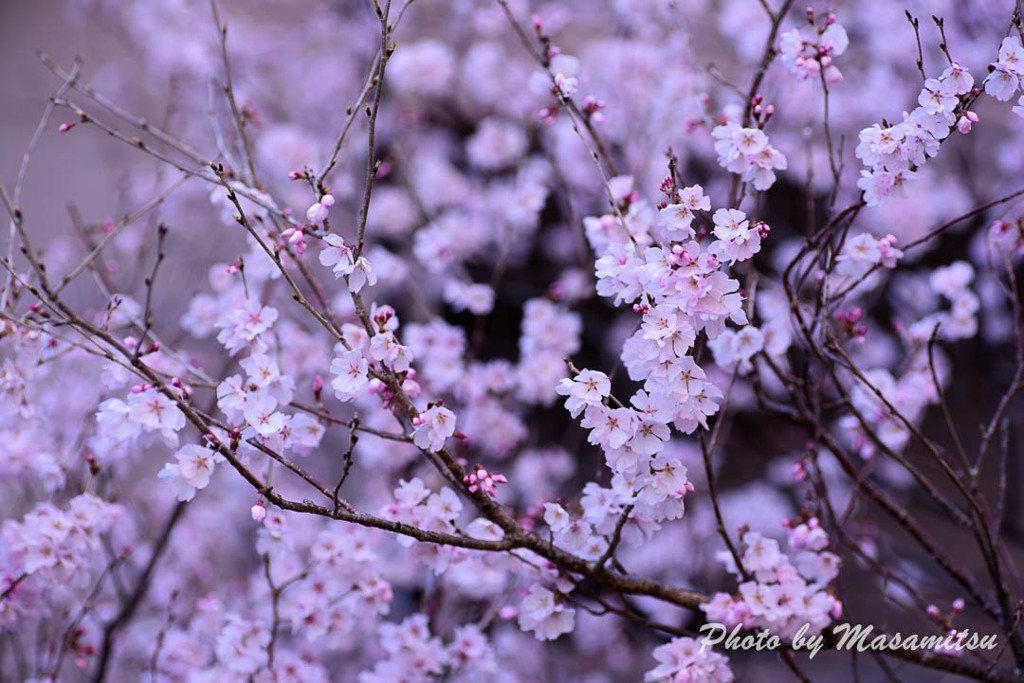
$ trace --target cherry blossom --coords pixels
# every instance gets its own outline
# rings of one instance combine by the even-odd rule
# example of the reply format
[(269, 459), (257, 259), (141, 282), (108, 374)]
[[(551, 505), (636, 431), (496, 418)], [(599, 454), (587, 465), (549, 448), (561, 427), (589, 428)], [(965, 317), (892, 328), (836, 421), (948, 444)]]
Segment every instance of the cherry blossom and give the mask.
[(337, 397), (341, 400), (348, 400), (355, 396), (368, 382), (368, 362), (361, 351), (353, 349), (345, 352), (333, 359), (331, 365), (331, 371), (334, 377), (330, 383)]
[(523, 630), (533, 632), (538, 640), (551, 640), (572, 631), (575, 626), (575, 610), (564, 606), (555, 593), (538, 584), (534, 584), (529, 587), (526, 595), (521, 604), (518, 617), (518, 624)]
[(414, 421), (415, 427), (413, 434), (413, 440), (417, 447), (430, 451), (436, 451), (442, 448), (446, 440), (455, 433), (456, 417), (452, 410), (436, 405), (421, 413)]
[(208, 486), (215, 467), (216, 459), (214, 453), (208, 449), (197, 445), (186, 445), (175, 453), (175, 463), (167, 463), (158, 475), (162, 479), (167, 479), (178, 501), (187, 501), (192, 500), (198, 490), (204, 489)]
[[(21, 22), (50, 42), (70, 24), (119, 37), (136, 59), (114, 60), (85, 85), (79, 64), (44, 59), (58, 94), (19, 130), (37, 130), (3, 193), (11, 229), (0, 293), (0, 635), (0, 680), (274, 683), (578, 680), (730, 681), (754, 670), (767, 679), (789, 674), (781, 657), (709, 646), (672, 630), (708, 620), (749, 635), (769, 628), (804, 665), (791, 639), (876, 610), (950, 638), (982, 623), (999, 638), (998, 654), (879, 650), (879, 661), (1000, 681), (1024, 666), (1024, 636), (1014, 630), (1012, 528), (989, 533), (1013, 472), (1003, 466), (1017, 421), (1024, 210), (1020, 194), (1024, 51), (1008, 9), (982, 2), (964, 17), (851, 0), (831, 12), (743, 0), (450, 3), (308, 3), (295, 12), (250, 11), (234, 2), (191, 13), (182, 2), (65, 0), (65, 21)], [(90, 157), (90, 203), (59, 194), (45, 146), (80, 141), (89, 134), (114, 150)], [(854, 585), (862, 606), (847, 618), (838, 588)], [(75, 206), (68, 226), (48, 219), (54, 199)], [(836, 681), (852, 675), (822, 653)], [(69, 169), (83, 159), (67, 146)]]

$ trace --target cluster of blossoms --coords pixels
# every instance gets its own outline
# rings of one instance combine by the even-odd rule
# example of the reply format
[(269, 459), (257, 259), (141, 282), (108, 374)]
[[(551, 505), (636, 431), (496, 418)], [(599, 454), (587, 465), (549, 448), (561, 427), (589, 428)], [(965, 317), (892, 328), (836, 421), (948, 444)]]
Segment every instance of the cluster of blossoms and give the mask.
[[(435, 3), (415, 21), (421, 3), (387, 3), (381, 27), (350, 3), (297, 0), (299, 11), (271, 20), (233, 8), (230, 38), (199, 25), (192, 1), (68, 0), (70, 5), (113, 22), (138, 47), (146, 84), (174, 82), (181, 111), (211, 112), (207, 118), (168, 113), (167, 134), (103, 101), (57, 129), (74, 136), (111, 117), (142, 130), (135, 151), (152, 152), (151, 135), (198, 172), (185, 183), (133, 167), (123, 195), (172, 224), (169, 253), (190, 301), (162, 301), (168, 276), (135, 282), (151, 249), (140, 220), (102, 221), (44, 245), (45, 272), (93, 275), (103, 297), (81, 290), (81, 319), (51, 305), (15, 256), (0, 304), (0, 473), (4, 481), (0, 558), (0, 634), (16, 655), (0, 659), (0, 678), (24, 680), (19, 650), (36, 680), (78, 680), (50, 655), (66, 646), (81, 675), (160, 683), (276, 683), (567, 680), (601, 683), (646, 671), (646, 682), (728, 683), (746, 672), (689, 637), (653, 649), (640, 647), (626, 621), (592, 615), (592, 598), (618, 600), (614, 579), (672, 588), (714, 575), (715, 523), (742, 524), (737, 594), (717, 593), (704, 610), (711, 620), (786, 634), (806, 622), (819, 632), (842, 611), (830, 588), (841, 565), (816, 517), (791, 524), (785, 553), (764, 525), (795, 514), (768, 461), (762, 477), (727, 477), (712, 497), (714, 471), (739, 464), (751, 449), (729, 424), (772, 410), (798, 426), (765, 435), (783, 452), (807, 425), (806, 406), (830, 406), (815, 425), (816, 486), (805, 485), (810, 516), (821, 490), (849, 492), (859, 466), (887, 492), (908, 482), (900, 457), (952, 375), (942, 342), (973, 338), (989, 324), (1009, 339), (1015, 323), (999, 279), (1006, 257), (1024, 253), (1021, 223), (992, 203), (987, 260), (974, 236), (939, 268), (910, 270), (920, 235), (1019, 174), (1021, 132), (1010, 127), (995, 161), (964, 151), (973, 175), (921, 171), (953, 129), (970, 132), (979, 90), (967, 69), (952, 61), (939, 78), (925, 80), (913, 112), (860, 132), (860, 193), (844, 178), (854, 151), (834, 142), (879, 119), (889, 100), (863, 94), (900, 91), (916, 52), (879, 3), (848, 2), (842, 17), (774, 11), (755, 0), (704, 2)], [(730, 64), (757, 74), (753, 99), (735, 105), (735, 87), (691, 57), (691, 18), (725, 39), (709, 40)], [(1022, 86), (1024, 50), (1014, 36), (1004, 40), (983, 91), (1005, 102)], [(981, 21), (947, 29), (966, 65), (987, 61), (997, 40)], [(678, 620), (677, 606), (640, 591), (637, 600), (654, 622)], [(234, 74), (227, 104), (210, 84), (223, 73), (222, 48)], [(117, 554), (128, 544), (151, 550), (154, 572)], [(173, 250), (186, 241), (212, 262), (193, 270)], [(873, 60), (836, 67), (851, 41)], [(880, 206), (915, 177), (920, 196)], [(845, 478), (827, 464), (850, 453), (871, 461), (848, 463)], [(857, 508), (849, 522), (875, 524), (874, 512)], [(370, 128), (370, 145), (340, 145)], [(71, 78), (67, 98), (92, 97)], [(272, 84), (292, 84), (285, 108)], [(336, 106), (362, 92), (346, 119)], [(659, 182), (667, 202), (643, 199)], [(95, 638), (110, 625), (116, 647)], [(758, 46), (757, 32), (781, 38)], [(52, 637), (71, 622), (65, 644)]]
[(867, 233), (861, 233), (851, 238), (845, 243), (842, 251), (838, 257), (835, 272), (839, 276), (856, 280), (865, 276), (875, 267), (880, 265), (893, 270), (904, 253), (895, 247), (897, 240), (892, 234), (877, 238)]
[(463, 479), (463, 483), (467, 484), (467, 489), (471, 494), (480, 491), (494, 498), (497, 494), (496, 484), (508, 483), (507, 477), (499, 473), (489, 472), (480, 465), (476, 465), (473, 472), (466, 475)]
[[(276, 511), (268, 514), (257, 535), (256, 548), (264, 559), (265, 568), (254, 574), (247, 589), (257, 607), (245, 610), (235, 609), (213, 594), (197, 599), (194, 618), (187, 623), (168, 627), (161, 636), (164, 646), (153, 660), (158, 680), (167, 682), (183, 680), (276, 683), (283, 681), (302, 683), (324, 683), (331, 679), (323, 663), (310, 653), (311, 645), (329, 649), (344, 648), (357, 639), (367, 624), (388, 614), (393, 596), (389, 584), (382, 579), (377, 567), (380, 559), (366, 530), (351, 526), (289, 525), (285, 517)], [(277, 641), (272, 664), (268, 664), (268, 649), (276, 631), (292, 633), (299, 643), (286, 647)], [(275, 606), (272, 613), (265, 601), (272, 600)]]
[(223, 625), (217, 636), (215, 647), (215, 654), (222, 668), (220, 675), (229, 678), (239, 678), (253, 675), (263, 666), (265, 659), (264, 653), (270, 644), (271, 634), (265, 626), (235, 614), (228, 613), (225, 617)]
[(103, 402), (99, 407), (96, 418), (100, 432), (103, 438), (115, 444), (131, 441), (146, 433), (157, 432), (168, 445), (176, 445), (178, 441), (178, 432), (185, 427), (185, 416), (172, 400), (153, 387), (144, 385), (135, 387), (125, 400), (113, 398)]
[(441, 675), (452, 676), (457, 680), (482, 680), (494, 674), (497, 669), (497, 663), (492, 647), (478, 627), (474, 625), (460, 626), (454, 632), (451, 640), (446, 646), (439, 637), (431, 635), (428, 617), (423, 614), (413, 614), (398, 624), (385, 623), (380, 626), (381, 645), (387, 656), (376, 664), (373, 670), (364, 672), (358, 678), (359, 683), (390, 683), (397, 680), (406, 683), (426, 683)]
[[(368, 348), (364, 350), (372, 360), (384, 364), (395, 372), (408, 374), (414, 355), (408, 346), (401, 343), (396, 335), (399, 325), (399, 320), (393, 308), (385, 305), (373, 308), (372, 316), (375, 328), (368, 341)], [(360, 339), (365, 339), (360, 331)]]
[(346, 244), (340, 235), (330, 233), (323, 238), (325, 245), (324, 249), (320, 252), (319, 259), (321, 264), (332, 269), (336, 278), (344, 277), (350, 290), (357, 293), (361, 291), (365, 285), (376, 285), (377, 277), (368, 259), (363, 255), (356, 256), (352, 247)]
[[(1007, 101), (1016, 93), (1021, 84), (1021, 80), (1024, 76), (1024, 49), (1018, 36), (1009, 36), (1004, 38), (999, 49), (997, 61), (990, 65), (990, 73), (984, 81), (985, 92), (1001, 101)], [(1024, 105), (1024, 101), (1019, 101), (1017, 105)]]
[(519, 341), (520, 361), (517, 376), (517, 394), (525, 403), (549, 405), (557, 398), (552, 390), (564, 375), (565, 359), (579, 350), (582, 322), (578, 314), (569, 311), (565, 307), (544, 299), (531, 299), (525, 303), (523, 311), (522, 334)]
[(974, 79), (965, 67), (953, 62), (942, 73), (939, 78), (927, 78), (918, 97), (918, 107), (908, 114), (904, 112), (902, 122), (893, 125), (877, 124), (860, 132), (856, 155), (868, 169), (862, 170), (858, 186), (864, 193), (864, 199), (870, 207), (878, 205), (890, 196), (907, 197), (906, 184), (915, 178), (928, 159), (937, 155), (941, 143), (949, 134), (954, 126), (963, 134), (969, 133), (978, 116), (966, 108), (969, 98), (974, 92)]
[[(224, 440), (255, 438), (265, 445), (282, 450), (287, 449), (306, 455), (318, 445), (325, 431), (324, 426), (311, 416), (301, 412), (288, 414), (278, 409), (291, 402), (294, 392), (294, 378), (282, 373), (274, 356), (257, 350), (238, 364), (247, 373), (244, 380), (241, 375), (231, 375), (217, 386), (217, 405), (236, 429)], [(179, 475), (183, 468), (179, 465), (178, 472), (168, 468), (164, 476), (181, 479)], [(197, 450), (189, 450), (186, 455), (190, 460), (203, 457)], [(176, 457), (182, 465), (183, 455), (180, 451)], [(190, 484), (195, 488), (203, 487)]]
[(518, 624), (523, 631), (533, 632), (536, 638), (541, 641), (554, 639), (573, 630), (575, 626), (575, 609), (566, 607), (560, 593), (551, 591), (539, 584), (532, 584), (521, 603), (518, 615)]
[[(407, 523), (422, 529), (447, 533), (455, 532), (455, 523), (462, 509), (462, 502), (455, 492), (446, 487), (433, 494), (418, 477), (409, 481), (402, 480), (394, 492), (395, 503), (387, 508), (385, 512), (390, 518)], [(411, 539), (401, 539), (404, 544), (412, 545)]]
[[(415, 556), (447, 583), (481, 597), (495, 597), (505, 589), (508, 582), (523, 573), (515, 567), (515, 560), (453, 547), (421, 543), (414, 546)], [(510, 618), (517, 615), (520, 628), (534, 633), (538, 640), (550, 640), (573, 631), (575, 610), (565, 604), (563, 596), (573, 591), (573, 583), (560, 574), (543, 570), (537, 572), (536, 579), (554, 585), (553, 591), (536, 582), (532, 583), (524, 592), (518, 609), (509, 606), (502, 610)], [(463, 509), (461, 501), (451, 489), (445, 487), (433, 494), (419, 478), (402, 482), (394, 492), (395, 502), (382, 511), (386, 518), (412, 525), (427, 531), (451, 534), (459, 532), (458, 519)], [(485, 540), (500, 540), (502, 533), (495, 525), (481, 518), (477, 518), (464, 527), (468, 536)], [(545, 560), (525, 551), (522, 558), (543, 567), (548, 566)], [(404, 546), (413, 546), (412, 539), (400, 538)], [(446, 663), (442, 656), (437, 665)], [(393, 666), (383, 661), (382, 666)]]
[(942, 338), (949, 340), (965, 339), (974, 337), (978, 330), (978, 315), (980, 308), (980, 299), (970, 288), (976, 274), (970, 263), (963, 261), (957, 261), (949, 265), (937, 268), (929, 274), (929, 283), (933, 291), (942, 296), (950, 305), (949, 311), (940, 311), (924, 317), (910, 328), (908, 332), (913, 338), (922, 339), (925, 334), (931, 335), (936, 329)]
[(256, 548), (266, 555), (274, 583), (289, 588), (281, 594), (280, 610), (281, 618), (297, 636), (310, 643), (325, 641), (341, 647), (367, 618), (381, 618), (390, 612), (393, 595), (391, 585), (383, 577), (379, 567), (381, 557), (375, 541), (365, 529), (351, 526), (321, 528), (308, 542), (308, 560), (304, 565), (296, 555), (295, 530), (289, 528), (286, 519), (280, 514), (271, 513), (261, 525)]
[[(0, 320), (0, 439), (4, 445), (0, 452), (0, 479), (12, 482), (31, 481), (33, 488), (48, 496), (60, 491), (66, 484), (69, 469), (80, 463), (80, 454), (71, 446), (79, 435), (79, 427), (84, 419), (91, 419), (97, 403), (105, 390), (120, 379), (118, 371), (108, 368), (103, 370), (87, 362), (88, 354), (76, 349), (64, 349), (48, 333)], [(87, 441), (88, 450), (87, 460), (93, 464), (118, 460), (126, 456), (126, 448), (91, 436)], [(69, 395), (59, 380), (81, 385), (81, 390)], [(61, 411), (68, 416), (67, 422), (55, 425), (51, 417)], [(164, 355), (158, 352), (149, 357)]]
[(672, 425), (687, 434), (706, 424), (706, 418), (716, 412), (721, 393), (690, 354), (698, 334), (704, 333), (713, 341), (728, 335), (737, 335), (736, 352), (746, 361), (763, 348), (763, 335), (755, 328), (745, 327), (736, 332), (725, 329), (726, 320), (747, 324), (737, 281), (727, 277), (726, 266), (746, 260), (759, 250), (766, 227), (752, 226), (740, 210), (722, 209), (713, 214), (714, 238), (701, 243), (692, 226), (695, 216), (711, 207), (699, 185), (677, 191), (673, 204), (656, 213), (631, 190), (631, 183), (618, 179), (612, 197), (622, 202), (618, 215), (610, 214), (587, 221), (587, 236), (597, 255), (598, 292), (620, 303), (631, 303), (643, 321), (626, 343), (621, 358), (631, 378), (644, 383), (627, 405), (611, 404), (611, 381), (606, 374), (586, 368), (558, 385), (558, 393), (566, 397), (565, 408), (589, 430), (588, 441), (600, 447), (613, 474), (611, 488), (589, 482), (580, 501), (581, 515), (572, 515), (559, 503), (544, 504), (544, 519), (556, 543), (588, 559), (600, 559), (607, 551), (613, 534), (629, 545), (637, 546), (659, 528), (659, 522), (683, 516), (685, 495), (694, 489), (687, 476), (687, 467), (667, 449)]
[(488, 284), (466, 284), (456, 280), (452, 280), (446, 285), (444, 294), (446, 302), (450, 304), (455, 311), (467, 310), (476, 315), (483, 315), (489, 313), (493, 308), (495, 295), (493, 290)]
[[(559, 392), (570, 396), (566, 406), (575, 416), (585, 407), (583, 426), (591, 428), (589, 440), (604, 450), (610, 467), (618, 474), (640, 477), (640, 488), (651, 474), (646, 460), (661, 452), (671, 423), (684, 433), (691, 433), (716, 412), (721, 393), (690, 354), (698, 334), (704, 333), (712, 341), (724, 332), (727, 320), (743, 326), (748, 322), (737, 280), (728, 277), (727, 266), (749, 259), (760, 247), (764, 226), (750, 224), (743, 212), (735, 209), (719, 209), (714, 215), (714, 239), (698, 240), (692, 227), (693, 212), (709, 204), (698, 185), (678, 191), (678, 201), (656, 213), (643, 201), (631, 202), (623, 216), (606, 215), (589, 223), (587, 235), (597, 255), (598, 294), (614, 298), (616, 304), (629, 303), (642, 315), (642, 323), (627, 340), (620, 356), (632, 380), (643, 381), (643, 389), (630, 398), (631, 407), (612, 408), (604, 405), (606, 382), (594, 382), (594, 375), (578, 376), (575, 381), (584, 387), (581, 391), (563, 384)], [(751, 353), (760, 350), (754, 340)]]
[(659, 665), (645, 673), (644, 679), (645, 683), (676, 683), (682, 681), (689, 683), (731, 683), (734, 679), (734, 675), (728, 664), (727, 658), (689, 637), (673, 638), (670, 642), (655, 649), (652, 653)]
[(808, 8), (807, 15), (808, 21), (806, 25), (782, 33), (779, 44), (780, 60), (802, 79), (823, 77), (826, 84), (830, 85), (842, 81), (842, 74), (833, 62), (833, 58), (843, 54), (849, 45), (849, 41), (845, 28), (837, 23), (835, 14), (829, 14), (820, 27), (816, 25), (813, 10)]
[[(775, 182), (776, 178), (775, 170), (785, 170), (787, 166), (787, 158), (781, 152), (771, 145), (767, 134), (757, 128), (742, 127), (739, 123), (731, 121), (713, 129), (712, 136), (715, 140), (715, 150), (718, 155), (718, 164), (732, 173), (738, 174), (743, 181), (752, 183), (755, 189), (762, 191), (768, 190)], [(772, 105), (767, 105), (766, 112), (770, 114)]]
[(279, 316), (278, 309), (268, 306), (263, 306), (255, 299), (247, 299), (243, 306), (231, 307), (224, 311), (214, 325), (220, 329), (216, 339), (233, 355), (252, 345), (258, 352), (265, 349), (265, 337), (272, 329)]
[(940, 296), (951, 304), (949, 310), (936, 310), (925, 314), (918, 320), (902, 328), (901, 338), (905, 345), (908, 357), (903, 370), (897, 378), (886, 368), (875, 368), (864, 371), (864, 379), (851, 378), (850, 396), (853, 413), (843, 416), (839, 421), (840, 430), (850, 439), (854, 449), (867, 459), (875, 456), (880, 446), (865, 431), (863, 420), (867, 420), (882, 448), (901, 453), (912, 437), (911, 425), (916, 424), (922, 419), (928, 406), (938, 403), (940, 396), (933, 377), (934, 370), (941, 381), (947, 373), (945, 364), (933, 367), (935, 360), (929, 356), (928, 347), (934, 336), (948, 340), (971, 338), (977, 334), (980, 303), (978, 296), (968, 288), (974, 279), (974, 270), (968, 263), (961, 261), (934, 270), (928, 276), (922, 294), (932, 299), (932, 307), (940, 307)]
[(841, 604), (827, 589), (830, 582), (838, 576), (840, 562), (838, 556), (828, 551), (829, 537), (814, 517), (803, 522), (790, 524), (788, 531), (789, 554), (781, 550), (777, 541), (748, 530), (742, 534), (738, 568), (734, 558), (727, 552), (720, 553), (731, 573), (747, 578), (739, 586), (739, 595), (715, 594), (710, 602), (701, 607), (711, 622), (720, 623), (730, 630), (740, 624), (746, 629), (768, 629), (782, 638), (791, 638), (806, 623), (809, 635), (819, 633), (843, 612)]
[(6, 520), (0, 528), (0, 591), (3, 595), (0, 605), (0, 625), (7, 628), (24, 621), (37, 621), (46, 617), (64, 601), (71, 601), (74, 592), (86, 588), (93, 579), (94, 555), (100, 546), (101, 538), (124, 513), (123, 508), (87, 493), (72, 498), (63, 508), (42, 503), (20, 521)]
[(323, 223), (328, 217), (330, 207), (335, 203), (335, 199), (332, 194), (328, 193), (322, 196), (319, 200), (311, 205), (307, 210), (306, 215), (307, 219), (311, 224), (315, 225)]

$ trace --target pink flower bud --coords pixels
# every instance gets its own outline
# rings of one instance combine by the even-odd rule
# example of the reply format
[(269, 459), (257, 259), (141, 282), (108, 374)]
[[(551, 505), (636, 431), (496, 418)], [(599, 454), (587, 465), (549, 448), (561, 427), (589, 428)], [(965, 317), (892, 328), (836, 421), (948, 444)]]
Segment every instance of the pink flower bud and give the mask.
[(291, 246), (295, 249), (296, 253), (300, 256), (304, 253), (308, 245), (305, 235), (301, 232), (296, 232), (288, 241)]
[(187, 397), (191, 397), (193, 392), (192, 388), (188, 385), (182, 382), (177, 376), (172, 379), (172, 385), (182, 390)]
[(957, 129), (960, 133), (965, 135), (971, 132), (972, 126), (972, 121), (966, 116), (961, 116), (957, 123)]
[(795, 481), (800, 482), (804, 481), (806, 477), (806, 470), (803, 462), (801, 461), (795, 464), (792, 469), (791, 473)]
[(557, 117), (558, 111), (557, 107), (553, 106), (548, 106), (538, 111), (536, 116), (541, 121), (547, 125), (552, 125)]
[(252, 506), (250, 511), (253, 520), (257, 523), (262, 523), (262, 522), (266, 516), (266, 510), (262, 503), (258, 503)]
[(421, 395), (422, 389), (418, 382), (408, 378), (402, 383), (402, 390), (412, 398), (415, 398)]
[(312, 224), (318, 224), (323, 222), (328, 216), (328, 208), (321, 203), (313, 203), (307, 210), (306, 215), (308, 221)]

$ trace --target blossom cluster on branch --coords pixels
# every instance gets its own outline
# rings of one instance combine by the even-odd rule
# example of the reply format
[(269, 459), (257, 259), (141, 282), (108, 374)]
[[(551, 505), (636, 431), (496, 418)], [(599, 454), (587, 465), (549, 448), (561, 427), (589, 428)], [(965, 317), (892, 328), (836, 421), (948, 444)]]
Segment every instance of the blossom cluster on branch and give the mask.
[[(67, 20), (121, 36), (139, 58), (103, 67), (41, 59), (55, 84), (14, 182), (0, 178), (10, 228), (0, 274), (0, 679), (20, 682), (258, 683), (512, 681), (727, 683), (733, 680), (861, 680), (862, 674), (895, 677), (898, 662), (976, 681), (1024, 682), (1021, 579), (1015, 558), (1024, 539), (1019, 439), (1024, 368), (1024, 209), (1023, 101), (1008, 105), (1024, 81), (1024, 22), (1011, 3), (934, 1), (929, 22), (900, 7), (864, 1), (802, 7), (789, 0), (382, 2), (189, 0), (66, 0)], [(46, 173), (33, 154), (45, 135), (98, 138), (129, 155), (101, 168), (119, 179), (117, 219), (70, 210), (69, 226), (41, 226), (28, 179)], [(811, 658), (792, 642), (796, 634), (824, 636), (841, 620), (941, 637), (968, 626), (997, 634), (999, 652), (882, 647), (868, 664), (840, 651)], [(780, 636), (778, 652), (721, 652), (700, 641), (704, 623)]]

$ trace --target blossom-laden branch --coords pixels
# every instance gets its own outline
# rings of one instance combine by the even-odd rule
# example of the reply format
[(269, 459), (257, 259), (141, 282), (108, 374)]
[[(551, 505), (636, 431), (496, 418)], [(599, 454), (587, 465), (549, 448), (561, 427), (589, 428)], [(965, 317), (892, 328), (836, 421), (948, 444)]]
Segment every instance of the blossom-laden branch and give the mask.
[[(882, 643), (873, 654), (885, 672), (893, 658), (981, 681), (1022, 681), (1021, 579), (1012, 555), (1014, 411), (1024, 377), (1024, 336), (1016, 261), (1024, 251), (1018, 191), (995, 184), (988, 202), (962, 206), (928, 175), (945, 161), (948, 138), (971, 133), (980, 96), (1008, 100), (1024, 81), (1024, 48), (1014, 35), (1004, 39), (983, 83), (952, 58), (971, 37), (935, 17), (945, 70), (929, 79), (925, 59), (928, 38), (915, 18), (908, 60), (924, 78), (914, 110), (892, 125), (856, 91), (867, 78), (845, 52), (874, 34), (859, 14), (791, 16), (792, 3), (753, 3), (749, 22), (768, 22), (763, 42), (740, 41), (733, 61), (750, 69), (749, 88), (702, 82), (702, 69), (664, 59), (691, 46), (654, 7), (628, 11), (619, 44), (567, 54), (577, 39), (549, 11), (519, 21), (520, 5), (503, 1), (455, 21), (458, 51), (403, 19), (413, 3), (378, 3), (358, 21), (333, 5), (309, 20), (308, 60), (260, 59), (257, 18), (232, 15), (232, 42), (217, 2), (211, 1), (217, 44), (177, 55), (175, 84), (217, 71), (234, 134), (224, 135), (216, 118), (195, 128), (171, 115), (158, 127), (84, 85), (78, 60), (68, 72), (43, 59), (62, 81), (30, 142), (12, 195), (0, 188), (11, 221), (0, 333), (0, 438), (12, 444), (0, 467), (33, 482), (12, 505), (0, 555), (0, 628), (38, 623), (38, 642), (47, 640), (47, 590), (83, 593), (37, 674), (61, 677), (70, 654), (96, 683), (141, 664), (154, 680), (176, 680), (203, 666), (226, 680), (321, 680), (338, 644), (379, 640), (384, 659), (357, 663), (361, 683), (494, 674), (503, 632), (520, 648), (581, 629), (577, 619), (618, 619), (664, 636), (644, 680), (733, 680), (729, 661), (691, 638), (698, 620), (781, 634), (783, 663), (799, 680), (812, 680), (794, 637), (801, 625), (837, 645), (829, 627), (859, 611), (848, 579), (858, 565), (885, 579), (872, 598), (952, 639), (965, 611), (998, 631), (1006, 649), (976, 658)], [(46, 240), (19, 205), (26, 170), (54, 111), (71, 112), (61, 134), (102, 132), (176, 175), (121, 220), (92, 224), (68, 209), (86, 248), (80, 258)], [(997, 355), (1015, 356), (976, 438), (958, 404), (951, 348), (984, 328)], [(180, 321), (168, 320), (157, 295), (216, 247), (220, 233), (243, 246), (197, 281)], [(238, 570), (238, 592), (203, 597), (213, 566), (203, 553), (232, 558), (231, 535), (249, 540), (254, 527), (259, 564)], [(741, 452), (799, 457), (791, 476), (802, 510), (765, 498), (770, 466), (735, 468)], [(915, 186), (936, 200), (916, 233), (879, 213)], [(946, 266), (924, 268), (995, 209), (1004, 212), (984, 237)], [(128, 513), (140, 528), (162, 496), (179, 500), (154, 541), (117, 520)], [(794, 234), (775, 199), (802, 185), (807, 236)], [(114, 549), (124, 536), (149, 545), (149, 558), (134, 576)], [(143, 496), (130, 479), (150, 457), (160, 457), (159, 488)], [(211, 518), (238, 532), (187, 552), (179, 538), (201, 539)], [(492, 335), (522, 310), (517, 359)], [(186, 196), (201, 186), (222, 215), (213, 229)], [(847, 183), (845, 136), (856, 134), (861, 179)], [(937, 511), (975, 544), (959, 549), (927, 511)], [(268, 73), (295, 86), (295, 98), (267, 100)], [(721, 548), (728, 579), (720, 582), (706, 547)], [(526, 51), (515, 53), (494, 37), (507, 26)], [(954, 599), (949, 613), (925, 600), (942, 588)], [(170, 610), (153, 595), (181, 578)], [(347, 48), (334, 35), (357, 26), (368, 29)], [(996, 268), (974, 254), (996, 244)], [(633, 71), (602, 80), (619, 59)], [(939, 434), (925, 418), (934, 407), (942, 414)], [(432, 579), (409, 578), (415, 565), (432, 571)], [(89, 272), (101, 299), (80, 286)], [(636, 106), (653, 120), (639, 132)], [(25, 640), (10, 630), (15, 660)], [(459, 316), (473, 318), (471, 345)], [(827, 182), (814, 180), (817, 153)], [(102, 544), (106, 565), (89, 560)], [(723, 14), (718, 31), (737, 30)]]

